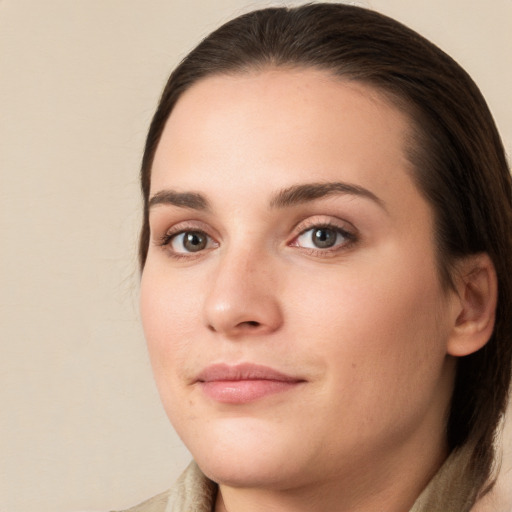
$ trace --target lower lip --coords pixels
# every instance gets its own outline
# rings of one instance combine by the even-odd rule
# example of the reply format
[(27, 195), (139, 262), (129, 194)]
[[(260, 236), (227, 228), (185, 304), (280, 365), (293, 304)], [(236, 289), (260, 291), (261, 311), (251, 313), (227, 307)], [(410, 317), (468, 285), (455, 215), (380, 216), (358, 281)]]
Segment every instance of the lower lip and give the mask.
[(234, 404), (243, 404), (251, 402), (273, 394), (279, 393), (293, 389), (301, 383), (300, 381), (285, 381), (257, 379), (259, 380), (212, 381), (206, 382), (202, 382), (201, 386), (205, 394), (210, 398), (218, 402)]

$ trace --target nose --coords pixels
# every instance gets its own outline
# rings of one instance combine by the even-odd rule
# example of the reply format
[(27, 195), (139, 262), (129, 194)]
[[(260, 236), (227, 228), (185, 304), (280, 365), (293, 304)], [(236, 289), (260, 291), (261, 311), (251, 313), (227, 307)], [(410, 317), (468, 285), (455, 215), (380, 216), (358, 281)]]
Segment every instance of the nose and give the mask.
[(208, 291), (204, 305), (205, 324), (210, 330), (230, 338), (235, 338), (250, 335), (260, 335), (272, 333), (281, 327), (283, 319), (279, 298), (277, 283), (269, 263), (269, 259), (246, 250), (238, 251), (233, 250), (223, 255), (219, 255), (219, 260), (209, 283)]

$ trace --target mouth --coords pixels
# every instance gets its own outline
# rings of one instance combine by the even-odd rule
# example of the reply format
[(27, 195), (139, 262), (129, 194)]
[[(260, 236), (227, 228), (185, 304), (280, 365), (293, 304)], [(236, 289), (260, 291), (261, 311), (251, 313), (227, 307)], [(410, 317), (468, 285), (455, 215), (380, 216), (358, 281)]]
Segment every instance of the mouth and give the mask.
[(196, 382), (207, 396), (216, 402), (232, 404), (246, 404), (263, 398), (267, 396), (288, 391), (293, 389), (306, 381), (304, 379), (288, 375), (269, 367), (248, 363), (236, 365), (217, 364), (206, 367), (196, 378)]

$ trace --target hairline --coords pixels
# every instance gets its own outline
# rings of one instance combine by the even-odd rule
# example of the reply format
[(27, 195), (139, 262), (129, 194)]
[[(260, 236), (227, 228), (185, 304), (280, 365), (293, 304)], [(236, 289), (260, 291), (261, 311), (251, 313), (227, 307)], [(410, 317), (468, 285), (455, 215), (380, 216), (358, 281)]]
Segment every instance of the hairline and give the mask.
[[(365, 78), (347, 70), (335, 69), (333, 65), (289, 61), (274, 59), (263, 59), (259, 58), (242, 65), (233, 65), (224, 69), (211, 70), (191, 81), (178, 95), (167, 116), (152, 151), (151, 160), (148, 171), (151, 180), (154, 159), (166, 125), (178, 103), (192, 88), (212, 78), (250, 76), (269, 72), (306, 71), (310, 70), (319, 72), (334, 81), (359, 84), (369, 88), (375, 92), (381, 100), (401, 113), (405, 118), (407, 128), (402, 139), (404, 156), (411, 165), (411, 170), (405, 170), (410, 176), (418, 192), (426, 201), (430, 208), (433, 220), (432, 242), (434, 247), (438, 275), (444, 290), (454, 289), (453, 273), (455, 258), (450, 256), (444, 247), (439, 236), (440, 216), (428, 195), (421, 185), (420, 178), (419, 159), (424, 150), (420, 141), (430, 139), (421, 128), (420, 123), (426, 116), (422, 109), (417, 106), (413, 100), (398, 92), (393, 88), (370, 78)], [(150, 195), (148, 189), (148, 197), (144, 198), (146, 202), (145, 209), (148, 213)], [(145, 260), (141, 267), (141, 273), (145, 264)]]

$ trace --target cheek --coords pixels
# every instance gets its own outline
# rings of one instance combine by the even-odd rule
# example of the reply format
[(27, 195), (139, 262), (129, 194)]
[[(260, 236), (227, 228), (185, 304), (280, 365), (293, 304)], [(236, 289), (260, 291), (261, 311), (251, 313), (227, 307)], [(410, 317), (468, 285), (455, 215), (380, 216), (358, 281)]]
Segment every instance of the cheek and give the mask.
[(443, 293), (439, 284), (436, 271), (429, 262), (425, 266), (421, 258), (400, 261), (396, 258), (371, 258), (381, 264), (359, 268), (342, 268), (337, 272), (294, 280), (301, 286), (293, 295), (300, 297), (289, 310), (301, 332), (309, 332), (304, 342), (314, 344), (316, 352), (323, 351), (326, 359), (339, 367), (347, 368), (350, 374), (360, 375), (366, 372), (396, 380), (398, 372), (413, 374), (419, 371), (418, 366), (430, 365), (437, 370), (445, 355), (446, 331), (443, 320)]
[(194, 299), (194, 294), (185, 292), (162, 272), (155, 271), (150, 267), (146, 267), (142, 276), (140, 292), (140, 309), (143, 328), (153, 369), (158, 384), (159, 379), (172, 377), (173, 373), (168, 371), (170, 365), (179, 368), (184, 359), (187, 349), (193, 338), (193, 331), (197, 329), (198, 321), (196, 310), (197, 297)]

